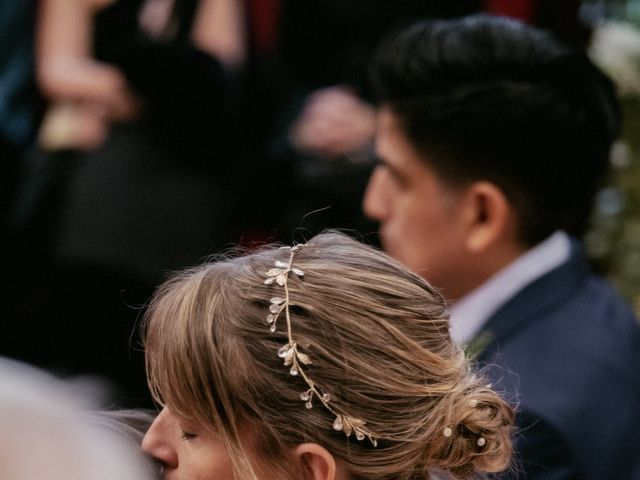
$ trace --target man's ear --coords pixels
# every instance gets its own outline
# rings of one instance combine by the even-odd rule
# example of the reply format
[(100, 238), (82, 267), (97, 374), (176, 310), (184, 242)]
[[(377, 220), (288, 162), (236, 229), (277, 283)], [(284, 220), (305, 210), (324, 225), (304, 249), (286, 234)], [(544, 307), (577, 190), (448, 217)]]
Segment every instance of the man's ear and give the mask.
[(307, 474), (306, 480), (336, 480), (337, 470), (335, 459), (332, 454), (323, 447), (315, 443), (304, 443), (294, 448), (293, 454), (295, 461), (300, 462), (303, 469)]
[(512, 207), (504, 192), (492, 182), (480, 181), (472, 184), (466, 191), (464, 195), (464, 201), (466, 228), (466, 248), (473, 253), (483, 253), (505, 240), (511, 241), (515, 233), (514, 216)]

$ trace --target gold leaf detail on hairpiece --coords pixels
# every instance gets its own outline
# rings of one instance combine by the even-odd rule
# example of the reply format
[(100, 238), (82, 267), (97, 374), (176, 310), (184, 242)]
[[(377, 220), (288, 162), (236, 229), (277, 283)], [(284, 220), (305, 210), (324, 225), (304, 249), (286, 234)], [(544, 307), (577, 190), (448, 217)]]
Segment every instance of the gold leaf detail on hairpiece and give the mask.
[(267, 270), (267, 275), (271, 277), (276, 276), (287, 273), (287, 269), (279, 268), (273, 268), (268, 271)]
[(271, 304), (269, 308), (269, 311), (273, 314), (277, 314), (282, 308), (282, 307), (276, 304)]
[(283, 359), (284, 366), (290, 367), (289, 372), (290, 376), (300, 376), (306, 383), (309, 388), (300, 394), (300, 399), (305, 402), (305, 408), (312, 409), (314, 396), (319, 399), (324, 407), (336, 416), (332, 428), (337, 431), (343, 431), (348, 437), (354, 433), (357, 440), (361, 441), (368, 437), (373, 446), (377, 447), (377, 440), (365, 427), (365, 422), (359, 419), (348, 416), (331, 406), (331, 396), (320, 389), (307, 375), (302, 367), (313, 364), (311, 358), (305, 353), (298, 351), (298, 344), (293, 340), (292, 325), (289, 308), (290, 304), (288, 281), (290, 272), (302, 279), (304, 272), (293, 265), (294, 254), (301, 249), (304, 245), (297, 245), (289, 249), (290, 254), (288, 263), (278, 260), (274, 261), (275, 268), (269, 269), (266, 273), (267, 277), (264, 281), (264, 285), (271, 285), (275, 283), (284, 288), (284, 297), (275, 296), (270, 299), (269, 312), (267, 316), (267, 322), (270, 326), (270, 331), (275, 332), (278, 318), (284, 312), (287, 328), (288, 343), (278, 349), (278, 356)]
[(297, 348), (296, 351), (296, 356), (299, 361), (303, 364), (308, 365), (312, 363), (308, 355), (305, 354), (301, 352), (297, 351)]
[(295, 343), (288, 343), (279, 348), (278, 352), (278, 356), (285, 359), (292, 356), (296, 345)]
[(279, 297), (274, 297), (270, 299), (269, 313), (270, 312), (267, 316), (266, 320), (268, 324), (273, 326), (276, 320), (279, 316), (285, 306), (284, 303), (286, 299)]
[(374, 447), (377, 446), (377, 440), (370, 434), (366, 430), (364, 421), (341, 414), (337, 414), (333, 424), (334, 431), (343, 431), (348, 438), (354, 433), (357, 440), (361, 441), (368, 437)]
[(338, 431), (342, 431), (343, 430), (342, 415), (338, 414), (335, 419), (333, 423), (333, 426), (334, 430)]

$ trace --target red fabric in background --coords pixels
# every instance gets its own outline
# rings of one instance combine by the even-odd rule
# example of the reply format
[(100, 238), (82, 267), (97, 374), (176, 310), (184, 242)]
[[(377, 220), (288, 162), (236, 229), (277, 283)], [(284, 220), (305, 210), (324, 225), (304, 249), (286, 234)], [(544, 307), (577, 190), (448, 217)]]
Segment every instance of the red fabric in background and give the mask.
[(279, 8), (280, 7), (279, 0), (247, 0), (246, 3), (250, 30), (254, 48), (258, 54), (272, 53), (275, 49), (277, 40), (277, 31)]
[(535, 0), (486, 0), (485, 5), (485, 12), (511, 17), (533, 24), (535, 12)]
[(579, 18), (580, 0), (484, 0), (484, 12), (511, 17), (551, 32), (565, 42), (580, 49), (586, 48), (589, 43), (592, 31), (591, 27), (583, 23)]

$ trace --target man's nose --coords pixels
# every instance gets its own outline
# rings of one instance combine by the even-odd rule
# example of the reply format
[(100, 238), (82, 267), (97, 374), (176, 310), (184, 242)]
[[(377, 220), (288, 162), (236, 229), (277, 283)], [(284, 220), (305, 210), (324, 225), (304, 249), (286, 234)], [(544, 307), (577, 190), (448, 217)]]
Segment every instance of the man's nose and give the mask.
[(385, 173), (381, 166), (377, 166), (374, 170), (370, 178), (364, 195), (363, 204), (363, 211), (368, 218), (378, 221), (382, 221), (386, 218), (388, 210), (387, 192), (385, 192), (385, 181), (384, 179)]

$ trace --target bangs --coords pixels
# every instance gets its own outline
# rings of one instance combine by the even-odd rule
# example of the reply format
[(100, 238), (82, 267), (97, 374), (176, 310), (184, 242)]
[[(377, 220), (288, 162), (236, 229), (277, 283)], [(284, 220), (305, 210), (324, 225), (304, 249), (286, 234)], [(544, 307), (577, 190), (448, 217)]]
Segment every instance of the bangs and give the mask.
[(170, 408), (174, 414), (188, 420), (193, 420), (208, 426), (215, 426), (228, 415), (222, 407), (226, 402), (221, 397), (227, 397), (227, 393), (218, 391), (226, 388), (219, 375), (215, 374), (221, 362), (221, 352), (225, 350), (219, 343), (225, 337), (214, 332), (221, 326), (215, 324), (215, 318), (223, 318), (218, 311), (223, 302), (219, 301), (222, 282), (217, 281), (220, 271), (216, 264), (185, 272), (172, 279), (156, 292), (145, 315), (144, 330), (144, 343), (148, 385), (154, 401), (161, 406)]
[[(248, 318), (246, 296), (242, 292), (242, 282), (237, 277), (244, 264), (237, 259), (203, 265), (177, 275), (160, 287), (152, 299), (144, 317), (143, 332), (148, 385), (155, 402), (170, 409), (179, 418), (194, 422), (214, 432), (223, 439), (238, 478), (257, 479), (248, 451), (247, 441), (248, 411), (247, 402), (251, 397), (245, 393), (252, 385), (251, 379), (255, 368), (241, 335), (241, 319)], [(258, 317), (252, 317), (251, 324)], [(264, 309), (258, 308), (261, 315)]]

